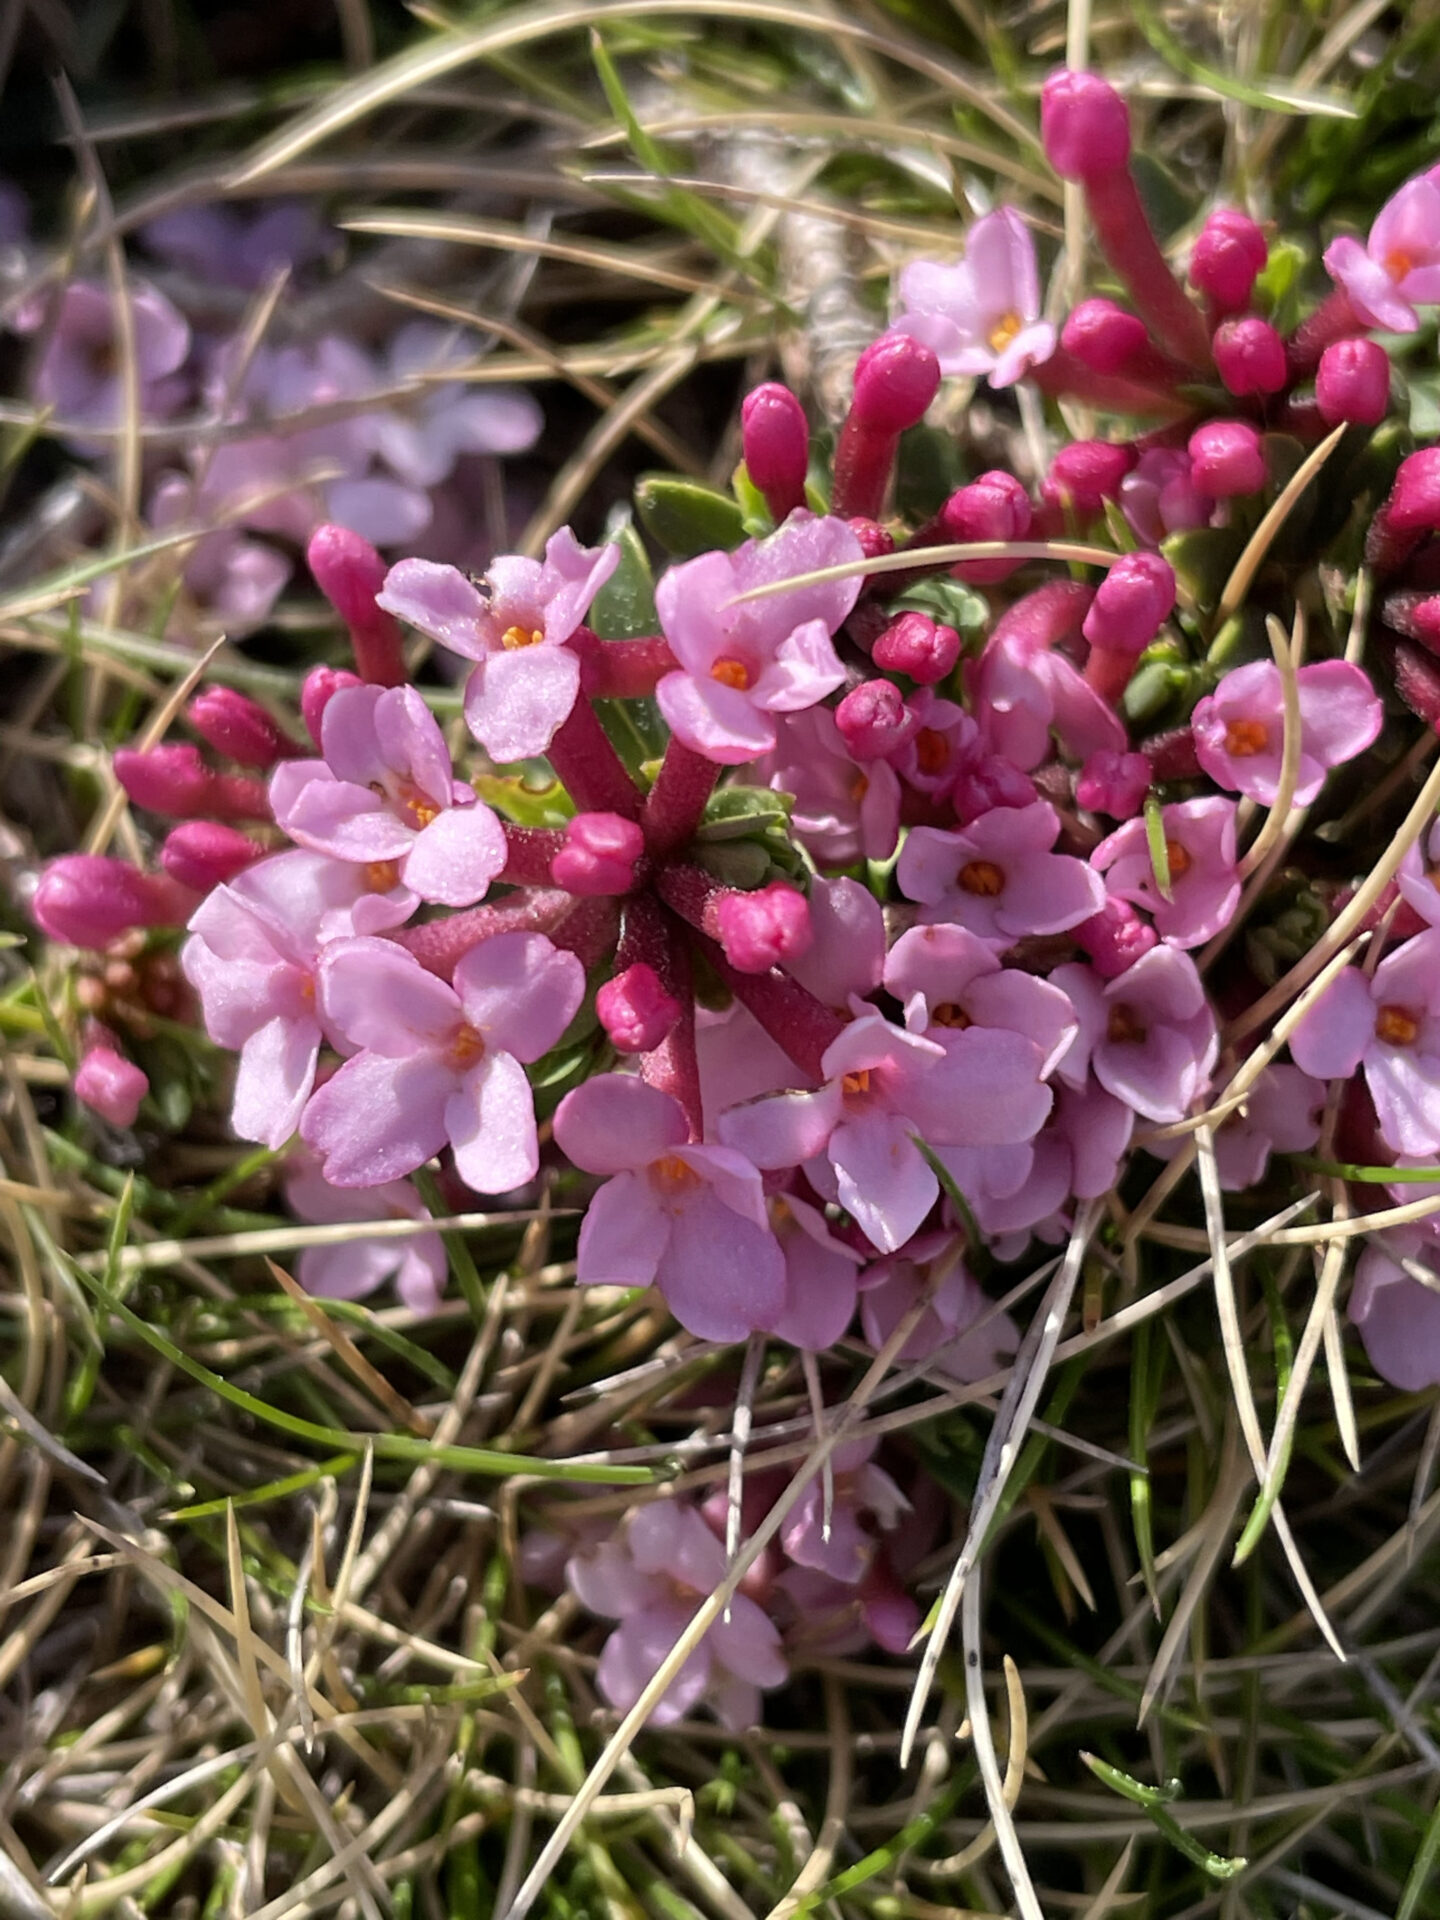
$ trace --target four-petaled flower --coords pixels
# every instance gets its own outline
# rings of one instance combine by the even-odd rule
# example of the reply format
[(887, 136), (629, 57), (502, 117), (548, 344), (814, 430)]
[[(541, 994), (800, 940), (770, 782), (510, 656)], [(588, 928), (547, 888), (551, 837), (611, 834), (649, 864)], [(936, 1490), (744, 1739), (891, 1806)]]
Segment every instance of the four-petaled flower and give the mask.
[(1395, 332), (1414, 332), (1420, 323), (1415, 307), (1440, 304), (1440, 169), (1433, 169), (1403, 184), (1378, 213), (1364, 245), (1350, 235), (1335, 239), (1325, 252), (1324, 263), (1333, 278), (1343, 287), (1363, 323)]
[(1101, 909), (1106, 891), (1098, 874), (1082, 860), (1049, 852), (1060, 832), (1059, 817), (1049, 803), (1038, 801), (1022, 808), (996, 808), (957, 833), (924, 827), (913, 829), (901, 852), (897, 875), (902, 892), (922, 905), (923, 920), (954, 922), (1002, 950), (1026, 935), (1055, 933), (1074, 927)]
[[(1270, 806), (1278, 794), (1284, 744), (1284, 701), (1281, 671), (1272, 661), (1249, 663), (1226, 674), (1213, 693), (1198, 702), (1191, 717), (1195, 750), (1202, 768), (1221, 786)], [(1382, 706), (1362, 668), (1341, 660), (1324, 660), (1300, 667), (1296, 676), (1301, 733), (1293, 804), (1306, 806), (1319, 795), (1327, 771), (1361, 754), (1379, 735)]]
[(980, 218), (970, 230), (963, 259), (952, 267), (925, 260), (913, 261), (901, 270), (898, 281), (900, 309), (891, 327), (930, 346), (946, 375), (984, 375), (993, 388), (1007, 387), (1055, 353), (1056, 329), (1040, 317), (1040, 292), (1034, 245), (1028, 227), (1011, 208), (1002, 208)]
[(1305, 1072), (1323, 1080), (1346, 1078), (1363, 1069), (1385, 1142), (1398, 1154), (1427, 1154), (1440, 1150), (1440, 930), (1428, 930), (1401, 945), (1380, 963), (1371, 979), (1354, 966), (1343, 971), (1301, 1021), (1290, 1038), (1291, 1056)]

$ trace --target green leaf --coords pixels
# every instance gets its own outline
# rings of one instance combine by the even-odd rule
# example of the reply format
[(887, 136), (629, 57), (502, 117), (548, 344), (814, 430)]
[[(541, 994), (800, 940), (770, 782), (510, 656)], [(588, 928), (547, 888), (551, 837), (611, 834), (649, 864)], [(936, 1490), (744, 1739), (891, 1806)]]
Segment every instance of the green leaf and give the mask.
[(1202, 528), (1170, 535), (1162, 542), (1161, 551), (1174, 570), (1183, 590), (1202, 612), (1213, 610), (1241, 552), (1243, 543), (1240, 534), (1232, 529)]
[(1158, 1829), (1183, 1856), (1213, 1879), (1227, 1882), (1242, 1872), (1248, 1863), (1245, 1857), (1217, 1856), (1196, 1840), (1166, 1811), (1166, 1807), (1181, 1796), (1181, 1781), (1172, 1780), (1159, 1787), (1149, 1787), (1090, 1753), (1081, 1750), (1079, 1757), (1098, 1780), (1113, 1791), (1142, 1808)]
[(1144, 802), (1144, 816), (1147, 847), (1157, 890), (1164, 901), (1170, 902), (1172, 898), (1169, 852), (1165, 833), (1161, 803), (1153, 793), (1147, 793)]
[(793, 797), (770, 789), (738, 785), (719, 788), (710, 796), (696, 838), (702, 842), (716, 843), (787, 828), (793, 806)]
[(604, 639), (629, 639), (653, 635), (658, 628), (651, 569), (640, 535), (627, 519), (610, 540), (620, 551), (620, 559), (615, 571), (592, 601), (588, 621), (591, 630)]
[(652, 473), (641, 478), (634, 491), (635, 506), (646, 532), (672, 556), (682, 559), (716, 549), (730, 551), (746, 538), (743, 511), (732, 497), (682, 476)]
[(538, 787), (526, 776), (480, 773), (472, 776), (472, 783), (480, 798), (505, 818), (520, 826), (553, 828), (562, 826), (574, 815), (574, 806), (563, 786), (551, 777)]
[(893, 616), (910, 609), (927, 614), (939, 623), (951, 626), (964, 636), (982, 633), (989, 622), (990, 611), (987, 601), (972, 588), (948, 575), (938, 575), (915, 583), (889, 603), (888, 610)]

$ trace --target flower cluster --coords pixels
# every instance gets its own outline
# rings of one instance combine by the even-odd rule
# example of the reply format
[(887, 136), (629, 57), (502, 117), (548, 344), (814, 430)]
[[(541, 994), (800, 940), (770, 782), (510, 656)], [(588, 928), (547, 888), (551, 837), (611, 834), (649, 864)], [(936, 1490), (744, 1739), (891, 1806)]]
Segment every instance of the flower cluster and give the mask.
[[(1266, 233), (1236, 209), (1214, 210), (1194, 240), (1186, 290), (1150, 232), (1130, 169), (1126, 104), (1095, 75), (1061, 71), (1043, 89), (1044, 147), (1058, 175), (1081, 186), (1106, 263), (1130, 302), (1087, 298), (1055, 329), (1042, 320), (1034, 241), (1012, 209), (976, 221), (959, 264), (915, 262), (900, 274), (895, 322), (862, 355), (829, 472), (814, 459), (800, 401), (773, 383), (748, 396), (735, 500), (689, 489), (698, 524), (733, 524), (734, 538), (648, 577), (638, 542), (586, 548), (567, 527), (537, 557), (498, 556), (478, 579), (430, 557), (386, 564), (351, 523), (313, 535), (310, 567), (352, 635), (356, 673), (317, 667), (303, 686), (300, 729), (220, 688), (197, 697), (185, 716), (200, 741), (116, 755), (115, 772), (138, 808), (174, 821), (153, 874), (104, 858), (60, 860), (40, 882), (34, 914), (54, 939), (100, 949), (143, 928), (188, 928), (180, 962), (211, 1039), (238, 1055), (232, 1127), (277, 1151), (299, 1135), (309, 1218), (416, 1205), (405, 1178), (438, 1156), (480, 1194), (511, 1194), (549, 1163), (587, 1203), (575, 1257), (581, 1286), (655, 1287), (690, 1336), (722, 1344), (762, 1335), (819, 1353), (858, 1325), (876, 1348), (911, 1318), (904, 1357), (963, 1380), (982, 1377), (1014, 1343), (979, 1280), (1122, 1181), (1132, 1148), (1173, 1155), (1220, 1085), (1221, 1028), (1273, 983), (1235, 919), (1284, 897), (1280, 838), (1378, 738), (1384, 686), (1440, 731), (1440, 448), (1364, 467), (1389, 400), (1389, 360), (1371, 330), (1403, 328), (1440, 287), (1440, 186), (1427, 174), (1384, 209), (1368, 241), (1337, 240), (1325, 257), (1337, 290), (1288, 335), (1269, 317)], [(1216, 1137), (1221, 1185), (1242, 1192), (1333, 1123), (1324, 1083), (1363, 1074), (1376, 1152), (1398, 1161), (1440, 1150), (1440, 829), (1367, 923), (1377, 945), (1333, 982)], [(1221, 590), (1302, 459), (1338, 426), (1335, 500), (1313, 505), (1314, 539), (1356, 559), (1347, 506), (1366, 474), (1374, 508), (1363, 540), (1381, 615), (1369, 667), (1346, 652), (1343, 623), (1312, 619), (1307, 660), (1266, 638), (1264, 582), (1253, 615), (1232, 619)], [(565, 1578), (587, 1608), (620, 1623), (600, 1659), (600, 1691), (628, 1705), (724, 1567), (713, 1516), (674, 1502), (637, 1513), (624, 1537), (571, 1547)], [(912, 525), (887, 510), (902, 435), (923, 421), (944, 379), (982, 377), (1088, 403), (1116, 423), (1115, 437), (1063, 444), (1042, 474), (981, 473)], [(791, 1569), (713, 1628), (663, 1708), (674, 1715), (705, 1699), (734, 1722), (786, 1671), (769, 1595), (788, 1591), (799, 1617), (828, 1605), (811, 1576), (861, 1602), (877, 1562), (849, 1520), (806, 1518), (784, 1536)], [(1368, 1253), (1353, 1311), (1377, 1367), (1405, 1384), (1440, 1379), (1440, 1317), (1415, 1306), (1419, 1345), (1396, 1339), (1397, 1294), (1440, 1241), (1423, 1236)], [(116, 1126), (133, 1122), (143, 1093), (113, 1029), (96, 1027), (76, 1091)], [(447, 735), (406, 667), (406, 629), (465, 665), (463, 727)], [(422, 429), (390, 422), (369, 449), (402, 476)], [(435, 1296), (423, 1263), (400, 1275), (408, 1301)], [(890, 1510), (870, 1483), (853, 1497), (887, 1531)]]

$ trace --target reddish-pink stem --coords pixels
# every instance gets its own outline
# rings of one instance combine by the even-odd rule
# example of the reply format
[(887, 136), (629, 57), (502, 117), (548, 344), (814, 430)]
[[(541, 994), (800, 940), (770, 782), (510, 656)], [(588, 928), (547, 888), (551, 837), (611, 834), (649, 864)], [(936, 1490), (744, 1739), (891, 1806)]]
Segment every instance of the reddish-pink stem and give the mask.
[(1135, 308), (1151, 328), (1163, 348), (1186, 365), (1204, 369), (1211, 364), (1210, 340), (1204, 317), (1175, 278), (1151, 230), (1137, 188), (1128, 170), (1122, 168), (1094, 174), (1084, 181), (1085, 197), (1102, 253), (1127, 287)]
[(1344, 287), (1337, 287), (1301, 325), (1286, 343), (1287, 366), (1292, 376), (1298, 378), (1314, 370), (1326, 348), (1342, 338), (1369, 333), (1370, 327), (1356, 311)]
[(646, 1082), (676, 1099), (684, 1112), (692, 1141), (703, 1140), (704, 1120), (695, 1035), (695, 1006), (690, 958), (682, 929), (653, 896), (638, 895), (626, 903), (617, 969), (641, 962), (653, 968), (664, 990), (679, 1003), (682, 1012), (658, 1047), (639, 1056), (640, 1071)]
[(612, 812), (628, 819), (639, 819), (644, 801), (583, 692), (551, 741), (547, 756), (553, 769), (580, 811)]
[(852, 409), (841, 430), (833, 465), (832, 512), (841, 517), (861, 516), (877, 520), (882, 513), (899, 443), (899, 434), (864, 424)]
[(649, 636), (623, 640), (602, 640), (587, 628), (581, 628), (569, 643), (582, 655), (582, 693), (591, 698), (637, 698), (653, 693), (659, 679), (680, 665), (664, 636)]
[(482, 905), (401, 931), (394, 936), (427, 970), (449, 981), (460, 958), (479, 942), (505, 931), (541, 931), (553, 935), (554, 927), (576, 906), (572, 896), (558, 888), (523, 892), (494, 905)]
[(1176, 380), (1185, 378), (1188, 372), (1158, 353), (1153, 354), (1154, 385), (1144, 377), (1151, 369), (1135, 367), (1135, 377), (1097, 373), (1063, 348), (1058, 348), (1048, 360), (1030, 369), (1026, 377), (1045, 394), (1059, 398), (1070, 397), (1100, 408), (1131, 415), (1169, 415), (1177, 418), (1194, 411), (1173, 389)]
[(693, 839), (722, 768), (671, 737), (658, 775), (645, 804), (642, 823), (648, 850), (653, 859), (662, 860), (675, 854)]
[(734, 995), (809, 1079), (823, 1082), (822, 1056), (848, 1024), (807, 990), (775, 969), (760, 975), (742, 973), (730, 966), (718, 944), (700, 937), (703, 949)]
[(507, 848), (507, 857), (504, 869), (498, 877), (502, 883), (510, 885), (547, 887), (552, 884), (551, 863), (567, 841), (563, 829), (524, 828), (508, 822), (502, 822)]

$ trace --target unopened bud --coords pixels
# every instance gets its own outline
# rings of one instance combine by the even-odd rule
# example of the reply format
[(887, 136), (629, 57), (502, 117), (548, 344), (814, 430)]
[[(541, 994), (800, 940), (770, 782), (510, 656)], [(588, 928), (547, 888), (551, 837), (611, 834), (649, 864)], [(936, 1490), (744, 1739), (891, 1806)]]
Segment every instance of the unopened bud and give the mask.
[(1401, 534), (1440, 531), (1440, 446), (1417, 451), (1401, 462), (1385, 508), (1390, 527)]
[(244, 694), (228, 687), (212, 687), (197, 695), (185, 712), (190, 724), (203, 740), (218, 752), (243, 765), (266, 772), (282, 759), (294, 757), (301, 751), (266, 710)]
[(851, 417), (868, 430), (895, 435), (920, 423), (938, 391), (941, 376), (938, 359), (930, 348), (906, 333), (886, 333), (861, 352), (855, 370)]
[(128, 1128), (134, 1125), (142, 1101), (149, 1090), (149, 1080), (140, 1068), (120, 1053), (107, 1029), (98, 1029), (104, 1036), (88, 1046), (75, 1073), (73, 1085), (76, 1098), (115, 1128)]
[(727, 960), (739, 973), (764, 973), (777, 964), (801, 958), (812, 943), (813, 933), (807, 899), (795, 887), (776, 881), (754, 892), (725, 894), (718, 902), (716, 916), (720, 941)]
[(1100, 910), (1075, 928), (1073, 937), (1090, 958), (1097, 973), (1108, 980), (1124, 973), (1157, 944), (1158, 937), (1153, 927), (1140, 919), (1134, 906), (1111, 895)]
[(835, 709), (835, 722), (852, 757), (858, 761), (884, 758), (895, 752), (919, 731), (919, 717), (907, 706), (899, 689), (889, 679), (877, 678), (862, 683), (850, 691)]
[(203, 894), (227, 882), (263, 855), (264, 849), (253, 840), (236, 830), (216, 822), (194, 819), (179, 825), (167, 836), (159, 855), (161, 866), (170, 877), (181, 885)]
[(1191, 285), (1207, 296), (1222, 313), (1239, 312), (1248, 304), (1256, 278), (1265, 266), (1269, 248), (1263, 232), (1255, 222), (1236, 209), (1221, 208), (1208, 215), (1193, 248), (1188, 275)]
[(1082, 632), (1093, 648), (1134, 658), (1152, 642), (1175, 605), (1176, 581), (1172, 567), (1160, 554), (1143, 551), (1124, 555), (1110, 569), (1098, 588), (1083, 623)]
[(1289, 379), (1284, 343), (1276, 330), (1266, 321), (1254, 316), (1224, 321), (1216, 331), (1212, 343), (1216, 368), (1225, 387), (1235, 396), (1270, 395), (1283, 391)]
[(741, 407), (743, 459), (751, 481), (762, 494), (776, 523), (782, 522), (792, 510), (804, 506), (809, 442), (808, 426), (802, 405), (788, 387), (769, 381), (748, 394)]
[[(1002, 470), (990, 470), (950, 495), (939, 515), (947, 537), (956, 542), (1023, 541), (1032, 529), (1033, 509), (1026, 490), (1014, 476)], [(994, 584), (1011, 575), (1024, 560), (999, 558), (964, 562), (953, 569), (959, 578), (972, 585)]]
[(1129, 111), (1122, 97), (1102, 77), (1087, 71), (1063, 69), (1051, 74), (1041, 89), (1041, 124), (1043, 147), (1052, 168), (1064, 180), (1079, 181), (1126, 168), (1130, 153)]
[(316, 529), (307, 548), (307, 562), (318, 587), (340, 615), (349, 631), (361, 679), (387, 687), (402, 684), (405, 679), (400, 630), (395, 618), (375, 603), (389, 569), (372, 543), (348, 529), (328, 523)]
[(1083, 301), (1069, 314), (1061, 334), (1061, 346), (1092, 371), (1108, 375), (1118, 374), (1150, 345), (1149, 334), (1144, 322), (1109, 299), (1097, 297)]
[(654, 969), (643, 962), (636, 962), (597, 989), (595, 997), (596, 1015), (613, 1046), (622, 1054), (647, 1053), (660, 1045), (681, 1015), (681, 1003), (666, 991)]
[(1356, 338), (1339, 341), (1325, 349), (1316, 369), (1316, 404), (1326, 426), (1347, 425), (1374, 426), (1384, 419), (1389, 408), (1391, 365), (1385, 350), (1373, 340)]
[(185, 819), (207, 814), (222, 818), (266, 819), (272, 816), (264, 783), (252, 778), (218, 774), (206, 764), (195, 746), (176, 743), (139, 751), (121, 748), (112, 757), (116, 777), (134, 804), (167, 817)]
[(874, 559), (886, 556), (895, 551), (895, 541), (890, 531), (871, 518), (856, 514), (848, 519), (847, 524), (858, 540), (865, 558)]
[(1081, 517), (1090, 517), (1101, 512), (1105, 498), (1116, 498), (1122, 480), (1135, 464), (1137, 456), (1132, 446), (1092, 440), (1072, 442), (1057, 453), (1042, 487), (1042, 496), (1052, 505), (1068, 508)]
[(873, 663), (887, 672), (901, 672), (921, 685), (933, 685), (945, 679), (955, 666), (961, 650), (960, 636), (954, 628), (936, 622), (927, 615), (914, 610), (902, 614), (878, 636), (872, 649)]
[(550, 874), (556, 885), (580, 896), (624, 895), (634, 888), (636, 863), (644, 852), (644, 836), (638, 824), (611, 812), (589, 812), (576, 815), (566, 826), (566, 843), (551, 861)]
[(196, 906), (195, 898), (166, 876), (147, 875), (123, 860), (97, 855), (67, 855), (52, 862), (43, 873), (31, 902), (32, 917), (49, 937), (74, 946), (99, 950), (132, 928), (184, 924)]
[(1248, 423), (1236, 420), (1206, 422), (1191, 436), (1188, 445), (1193, 483), (1200, 492), (1217, 500), (1256, 493), (1264, 487), (1266, 476), (1264, 451), (1259, 432)]
[(325, 708), (333, 694), (343, 688), (364, 685), (359, 676), (349, 671), (321, 665), (314, 668), (307, 674), (301, 688), (300, 699), (301, 716), (317, 750), (322, 747), (322, 721)]
[(1087, 759), (1076, 781), (1075, 798), (1081, 808), (1123, 821), (1135, 817), (1140, 811), (1151, 783), (1151, 765), (1142, 753), (1099, 750)]

